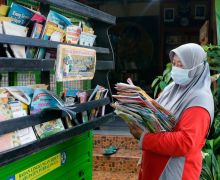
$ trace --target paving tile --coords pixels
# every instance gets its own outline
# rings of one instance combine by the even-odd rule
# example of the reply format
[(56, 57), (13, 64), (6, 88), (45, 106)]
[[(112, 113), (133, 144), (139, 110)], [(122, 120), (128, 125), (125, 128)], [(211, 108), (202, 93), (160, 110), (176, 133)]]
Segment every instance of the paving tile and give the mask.
[(114, 172), (98, 171), (93, 171), (93, 178), (91, 179), (96, 180), (137, 180), (138, 178), (138, 173), (128, 173), (118, 172)]
[(111, 135), (95, 134), (93, 137), (93, 144), (94, 148), (105, 148), (109, 146), (113, 145), (119, 148), (128, 149), (138, 150), (139, 148), (138, 146), (138, 142), (133, 136), (129, 135)]
[(140, 150), (120, 149), (114, 154), (110, 155), (111, 156), (106, 156), (102, 154), (103, 150), (103, 148), (94, 148), (93, 153), (93, 170), (96, 171), (105, 171), (120, 172), (124, 172), (133, 173), (137, 172), (137, 163), (141, 156), (141, 152)]

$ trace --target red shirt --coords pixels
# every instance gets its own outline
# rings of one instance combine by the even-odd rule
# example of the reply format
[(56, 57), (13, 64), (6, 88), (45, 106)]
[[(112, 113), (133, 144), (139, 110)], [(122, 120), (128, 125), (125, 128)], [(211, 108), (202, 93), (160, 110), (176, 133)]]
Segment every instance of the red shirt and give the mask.
[(165, 167), (167, 162), (172, 155), (172, 157), (179, 156), (184, 156), (185, 158), (184, 168), (182, 176), (182, 180), (198, 180), (201, 172), (202, 164), (202, 159), (201, 150), (205, 143), (207, 133), (209, 129), (210, 123), (210, 116), (207, 110), (201, 107), (191, 107), (186, 110), (183, 113), (173, 132), (157, 133), (146, 133), (143, 138), (142, 147), (143, 152), (142, 157), (142, 163), (140, 172), (139, 176), (139, 180), (158, 180), (162, 173)]

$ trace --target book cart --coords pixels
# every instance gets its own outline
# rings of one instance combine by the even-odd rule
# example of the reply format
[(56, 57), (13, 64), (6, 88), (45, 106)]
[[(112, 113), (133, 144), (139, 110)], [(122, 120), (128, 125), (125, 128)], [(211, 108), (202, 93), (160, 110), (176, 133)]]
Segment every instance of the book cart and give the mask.
[[(100, 126), (101, 124), (114, 119), (113, 112), (85, 123), (81, 124), (45, 138), (37, 140), (10, 150), (0, 153), (0, 179), (14, 180), (15, 179), (60, 179), (58, 178), (80, 180), (92, 179), (92, 129)], [(69, 17), (73, 13), (88, 18), (93, 23), (93, 27), (97, 36), (95, 47), (88, 47), (96, 50), (97, 54), (97, 59), (96, 70), (102, 73), (106, 71), (114, 68), (114, 58), (108, 34), (108, 27), (115, 24), (116, 18), (108, 14), (72, 0), (24, 0), (13, 1), (32, 6), (39, 6), (41, 13), (46, 15), (51, 8)], [(7, 73), (9, 87), (10, 86), (18, 85), (18, 78), (19, 72), (30, 72), (35, 75), (35, 83), (42, 83), (51, 85), (51, 76), (54, 72), (55, 60), (47, 59), (21, 59), (0, 57), (0, 73)], [(35, 125), (54, 119), (62, 117), (66, 115), (62, 110), (52, 110), (48, 111), (43, 111), (40, 113), (6, 121), (0, 122), (0, 135), (4, 134)], [(0, 43), (5, 44), (12, 44), (36, 47), (53, 48), (57, 48), (59, 42), (55, 42), (0, 34)], [(75, 113), (86, 111), (98, 107), (109, 104), (110, 98), (103, 98), (103, 99), (75, 105)], [(64, 83), (55, 83), (55, 90), (58, 95), (64, 89)], [(89, 89), (91, 81), (83, 81), (83, 89)], [(8, 1), (9, 6), (12, 1), (9, 0)], [(72, 45), (76, 47), (81, 45)]]

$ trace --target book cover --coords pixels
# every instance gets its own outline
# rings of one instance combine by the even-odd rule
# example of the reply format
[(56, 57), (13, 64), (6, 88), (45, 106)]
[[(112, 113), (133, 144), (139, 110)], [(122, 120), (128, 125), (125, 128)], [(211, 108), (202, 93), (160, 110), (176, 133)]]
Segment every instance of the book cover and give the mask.
[[(72, 24), (69, 19), (62, 15), (54, 11), (50, 10), (49, 15), (48, 13), (47, 19), (45, 25), (45, 27), (43, 32), (42, 39), (47, 40), (55, 41), (64, 42), (64, 38), (66, 29), (66, 27), (72, 25)], [(38, 59), (46, 58), (45, 57), (46, 53), (46, 49), (44, 48), (40, 48), (38, 52)], [(48, 53), (47, 56), (49, 56)]]
[[(48, 108), (52, 108), (56, 107), (63, 106), (63, 102), (54, 96), (48, 91), (44, 89), (36, 89), (34, 92), (32, 103), (31, 102), (30, 114), (35, 114), (39, 112), (44, 109)], [(55, 119), (57, 120), (53, 120), (37, 125), (34, 127), (37, 134), (40, 138), (43, 138), (56, 133), (64, 130), (65, 129), (62, 123), (61, 119)]]
[(30, 105), (31, 101), (31, 98), (24, 92), (15, 87), (5, 87), (6, 90), (16, 99), (26, 104), (26, 105)]
[(64, 91), (64, 95), (65, 105), (69, 106), (73, 105), (77, 102), (78, 98), (78, 94), (80, 93), (78, 89), (75, 89), (69, 88)]
[(96, 51), (92, 49), (83, 48), (81, 47), (77, 47), (65, 45), (58, 45), (57, 53), (56, 70), (56, 80), (59, 81), (63, 81), (82, 80), (86, 80), (93, 79), (95, 73), (96, 61)]
[(67, 26), (66, 31), (66, 39), (65, 37), (66, 43), (73, 44), (77, 44), (79, 40), (80, 36), (82, 30), (80, 26), (72, 25), (71, 26)]
[(34, 13), (33, 11), (19, 4), (13, 2), (11, 5), (11, 7), (8, 14), (9, 15), (7, 16), (12, 18), (12, 23), (19, 25), (26, 26), (29, 20), (33, 17)]
[[(79, 92), (78, 95), (80, 99), (80, 103), (84, 103), (87, 102), (87, 93), (85, 92)], [(85, 112), (82, 112), (82, 121), (83, 123), (88, 122), (88, 115), (87, 111), (83, 111)]]
[[(30, 37), (36, 39), (40, 39), (43, 28), (43, 25), (38, 23), (34, 23), (36, 24), (34, 26)], [(39, 48), (33, 47), (27, 47), (26, 52), (26, 57), (29, 58), (34, 58), (34, 57), (37, 52), (37, 49)]]
[(8, 120), (13, 118), (13, 116), (9, 105), (7, 104), (0, 103), (0, 121), (3, 121)]
[(18, 146), (23, 145), (27, 143), (29, 143), (36, 140), (36, 137), (34, 132), (32, 128), (30, 127), (28, 128), (27, 128), (13, 132), (5, 134), (1, 136), (0, 137), (0, 152), (1, 152), (14, 148)]
[[(99, 99), (103, 98), (103, 97), (104, 93), (103, 95), (105, 89), (103, 88), (105, 87), (99, 86), (99, 88), (96, 93), (94, 100), (101, 100)], [(97, 117), (99, 111), (99, 107), (95, 108), (91, 110), (89, 120), (92, 120)]]
[[(1, 136), (0, 137), (0, 152), (5, 151), (18, 146), (21, 145), (31, 142), (36, 140), (36, 137), (32, 127), (28, 127), (17, 131), (5, 134)], [(22, 103), (19, 101), (11, 101), (7, 103), (9, 104), (0, 104), (0, 121), (4, 121), (9, 120), (13, 118), (24, 117), (22, 116), (27, 116), (27, 111), (23, 109)]]

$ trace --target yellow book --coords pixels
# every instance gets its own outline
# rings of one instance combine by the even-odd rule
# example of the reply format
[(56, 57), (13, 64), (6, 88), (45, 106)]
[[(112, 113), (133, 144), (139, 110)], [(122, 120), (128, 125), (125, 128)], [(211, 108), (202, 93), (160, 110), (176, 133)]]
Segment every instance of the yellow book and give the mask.
[(0, 5), (0, 16), (6, 16), (9, 9), (9, 6), (3, 5), (4, 4)]

